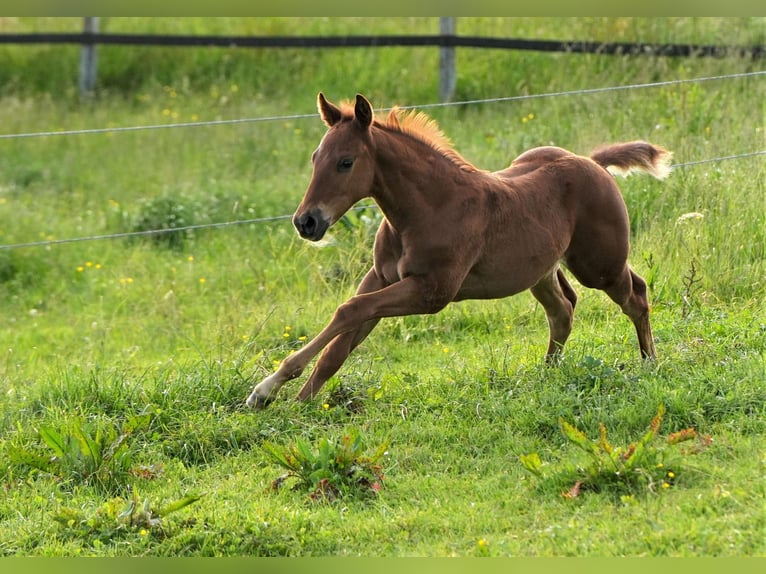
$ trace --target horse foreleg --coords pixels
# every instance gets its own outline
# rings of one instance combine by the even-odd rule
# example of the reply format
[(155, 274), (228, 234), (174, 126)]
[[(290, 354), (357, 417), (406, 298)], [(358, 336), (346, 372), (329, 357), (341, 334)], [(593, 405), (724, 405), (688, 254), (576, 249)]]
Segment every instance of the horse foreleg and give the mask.
[(385, 317), (435, 312), (446, 305), (449, 300), (440, 301), (437, 306), (431, 298), (427, 299), (422, 296), (423, 288), (418, 279), (412, 276), (376, 291), (356, 295), (337, 308), (330, 323), (313, 339), (301, 349), (286, 358), (275, 372), (256, 386), (246, 402), (249, 407), (266, 407), (274, 398), (284, 383), (299, 376), (311, 360), (335, 338), (345, 333), (354, 332), (361, 334), (366, 323)]
[[(306, 400), (314, 397), (322, 387), (339, 369), (353, 350), (365, 339), (378, 323), (380, 319), (374, 319), (362, 324), (358, 329), (337, 336), (325, 349), (308, 379), (296, 397), (300, 400)], [(383, 288), (386, 284), (373, 267), (365, 276), (358, 286), (356, 294), (370, 293)]]
[(327, 346), (317, 362), (316, 366), (296, 397), (300, 400), (307, 400), (315, 397), (318, 392), (326, 382), (331, 377), (338, 371), (353, 350), (365, 339), (378, 323), (380, 319), (373, 319), (363, 324), (359, 329), (339, 335)]

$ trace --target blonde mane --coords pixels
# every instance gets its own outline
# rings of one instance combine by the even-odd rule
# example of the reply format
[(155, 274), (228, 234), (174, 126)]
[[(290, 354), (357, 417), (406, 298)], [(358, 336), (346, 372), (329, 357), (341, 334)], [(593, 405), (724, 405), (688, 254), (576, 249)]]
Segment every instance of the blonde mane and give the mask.
[(394, 107), (390, 112), (383, 126), (390, 130), (400, 132), (426, 144), (465, 171), (477, 171), (477, 168), (465, 159), (454, 149), (450, 140), (440, 128), (435, 120), (424, 113), (414, 110), (406, 112), (401, 111), (398, 107)]
[[(387, 130), (404, 134), (424, 143), (441, 154), (464, 171), (480, 171), (476, 167), (464, 158), (454, 149), (450, 140), (440, 128), (435, 120), (424, 113), (413, 110), (405, 112), (394, 106), (390, 111), (384, 122), (376, 120), (374, 125)], [(354, 116), (354, 108), (351, 102), (346, 101), (341, 103), (340, 107), (343, 118), (351, 120)]]

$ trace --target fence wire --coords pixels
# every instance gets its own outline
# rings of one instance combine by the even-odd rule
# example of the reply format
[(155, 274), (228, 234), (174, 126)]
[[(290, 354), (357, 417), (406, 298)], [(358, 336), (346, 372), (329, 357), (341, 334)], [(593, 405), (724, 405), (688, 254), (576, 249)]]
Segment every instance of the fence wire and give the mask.
[[(766, 75), (766, 71), (750, 72), (647, 83), (524, 95), (427, 104), (407, 106), (399, 106), (399, 109), (425, 109), (452, 106), (495, 103), (544, 98), (602, 93), (626, 90), (671, 86), (691, 83), (762, 76)], [(71, 238), (43, 240), (0, 245), (0, 251), (34, 247), (48, 247), (66, 244), (157, 235), (207, 229), (212, 229), (243, 225), (261, 224), (290, 219), (292, 215), (273, 216), (215, 223), (190, 225), (179, 227), (95, 235)], [(162, 129), (215, 126), (258, 122), (281, 121), (315, 118), (319, 114), (294, 114), (287, 115), (167, 124), (37, 132), (10, 134), (0, 134), (0, 139), (8, 139), (129, 132)], [(673, 169), (683, 168), (711, 163), (766, 155), (765, 150), (673, 164)], [(377, 207), (373, 204), (351, 208), (357, 210)], [(383, 112), (392, 108), (383, 108)]]
[[(468, 100), (456, 102), (444, 102), (416, 105), (398, 106), (399, 109), (431, 109), (435, 108), (508, 102), (546, 98), (593, 94), (629, 90), (663, 87), (685, 84), (763, 76), (766, 75), (766, 70), (713, 76), (645, 83), (544, 93)], [(203, 127), (252, 123), (299, 120), (318, 117), (317, 113), (298, 114), (230, 119), (147, 125), (50, 131), (9, 134), (0, 134), (0, 139), (14, 139), (57, 136), (66, 136), (129, 132), (180, 128)], [(392, 108), (381, 108), (381, 111), (388, 111)]]
[[(20, 243), (0, 245), (0, 251), (34, 247), (49, 247), (58, 245), (85, 242), (139, 237), (154, 236), (170, 233), (178, 233), (197, 230), (223, 228), (239, 225), (261, 224), (291, 219), (293, 214), (289, 214), (224, 222), (183, 226), (159, 229), (96, 235), (61, 239), (43, 240)], [(731, 160), (748, 158), (766, 154), (766, 150), (674, 164), (672, 170), (705, 164)], [(374, 203), (351, 208), (351, 210), (362, 210), (378, 207)]]

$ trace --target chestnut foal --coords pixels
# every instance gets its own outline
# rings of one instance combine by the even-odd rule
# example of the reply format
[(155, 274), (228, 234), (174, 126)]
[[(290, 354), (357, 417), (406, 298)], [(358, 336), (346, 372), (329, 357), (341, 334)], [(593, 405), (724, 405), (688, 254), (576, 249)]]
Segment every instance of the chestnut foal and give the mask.
[(586, 158), (557, 147), (539, 147), (522, 153), (505, 170), (490, 172), (476, 168), (455, 151), (433, 120), (421, 113), (392, 110), (385, 121), (376, 120), (370, 102), (359, 94), (353, 103), (336, 106), (319, 93), (318, 110), (328, 129), (312, 157), (314, 175), (292, 221), (302, 237), (315, 242), (359, 200), (371, 197), (385, 215), (375, 238), (373, 266), (362, 280), (355, 295), (338, 307), (328, 325), (312, 340), (281, 363), (277, 370), (254, 388), (246, 404), (260, 409), (273, 401), (283, 383), (297, 377), (320, 351), (325, 350), (297, 397), (302, 400), (313, 397), (383, 317), (437, 313), (453, 300), (503, 298), (529, 289), (545, 310), (550, 330), (547, 358), (557, 357), (570, 334), (577, 297), (560, 267), (561, 262), (586, 287), (603, 290), (634, 323), (642, 357), (655, 358), (645, 281), (628, 266), (629, 224), (624, 200), (608, 168), (617, 172), (644, 171), (660, 179), (669, 174), (671, 153), (661, 147), (639, 141), (606, 146)]

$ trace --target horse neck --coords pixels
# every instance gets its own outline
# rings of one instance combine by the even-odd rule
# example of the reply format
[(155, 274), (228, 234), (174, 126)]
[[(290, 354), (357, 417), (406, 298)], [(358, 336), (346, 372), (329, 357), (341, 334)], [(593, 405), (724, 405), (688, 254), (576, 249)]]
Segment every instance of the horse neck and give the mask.
[(456, 190), (455, 182), (456, 174), (462, 172), (461, 178), (467, 174), (452, 160), (428, 144), (406, 134), (380, 129), (376, 129), (375, 138), (376, 171), (373, 198), (396, 229), (420, 218), (424, 213), (443, 205)]

